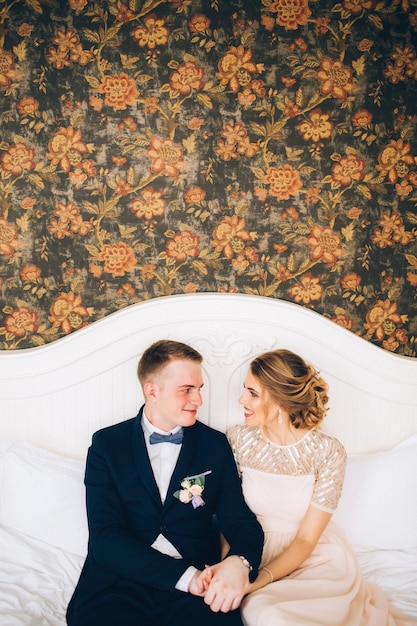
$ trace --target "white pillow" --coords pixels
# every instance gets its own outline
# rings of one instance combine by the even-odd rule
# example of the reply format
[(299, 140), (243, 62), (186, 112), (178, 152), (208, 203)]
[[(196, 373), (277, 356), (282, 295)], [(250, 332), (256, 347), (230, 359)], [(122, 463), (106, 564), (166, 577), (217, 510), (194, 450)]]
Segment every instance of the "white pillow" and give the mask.
[(49, 544), (57, 546), (66, 552), (85, 556), (87, 549), (88, 530), (85, 506), (84, 471), (85, 463), (81, 461), (62, 457), (57, 454), (44, 450), (26, 442), (18, 441), (5, 448), (0, 449), (0, 525), (11, 528)]
[(370, 454), (349, 455), (348, 459), (342, 496), (333, 518), (344, 530), (353, 545), (361, 550), (366, 549), (406, 550), (417, 547), (417, 437), (413, 437), (389, 451)]
[(0, 440), (0, 457), (12, 446), (14, 442), (6, 440), (2, 440), (1, 442)]

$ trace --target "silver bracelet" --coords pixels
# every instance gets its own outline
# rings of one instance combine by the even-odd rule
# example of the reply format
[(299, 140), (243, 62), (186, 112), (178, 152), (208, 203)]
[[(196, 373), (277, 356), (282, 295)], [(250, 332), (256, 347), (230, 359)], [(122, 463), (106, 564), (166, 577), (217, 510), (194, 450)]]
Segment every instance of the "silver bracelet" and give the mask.
[(248, 568), (251, 573), (253, 569), (251, 565), (247, 559), (243, 556), (239, 556), (239, 557), (242, 561), (245, 566), (248, 567)]

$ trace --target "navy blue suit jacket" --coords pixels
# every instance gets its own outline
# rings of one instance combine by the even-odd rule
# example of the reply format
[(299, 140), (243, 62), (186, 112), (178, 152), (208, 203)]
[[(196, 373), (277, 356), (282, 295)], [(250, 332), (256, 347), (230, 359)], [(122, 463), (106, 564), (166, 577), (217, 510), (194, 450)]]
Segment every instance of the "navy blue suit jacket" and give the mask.
[[(69, 612), (79, 605), (105, 593), (123, 580), (140, 585), (149, 585), (173, 591), (176, 583), (190, 564), (204, 570), (204, 564), (214, 564), (220, 560), (219, 528), (230, 544), (230, 554), (244, 555), (253, 566), (252, 579), (256, 576), (263, 545), (263, 532), (255, 517), (244, 502), (239, 478), (231, 449), (225, 435), (199, 422), (184, 429), (184, 438), (180, 454), (172, 476), (164, 505), (161, 501), (148, 456), (141, 421), (143, 407), (137, 417), (96, 432), (88, 452), (85, 478), (89, 529), (88, 554), (78, 583), (69, 607)], [(185, 504), (174, 496), (184, 478), (208, 472), (203, 493), (205, 505), (194, 509), (191, 503)], [(161, 532), (176, 548), (184, 559), (175, 559), (161, 553), (150, 547)]]

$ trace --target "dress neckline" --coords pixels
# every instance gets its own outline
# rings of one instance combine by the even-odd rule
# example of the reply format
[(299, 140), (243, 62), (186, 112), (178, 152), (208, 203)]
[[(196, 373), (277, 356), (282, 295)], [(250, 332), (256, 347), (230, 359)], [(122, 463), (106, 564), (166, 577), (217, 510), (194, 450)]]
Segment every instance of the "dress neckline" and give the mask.
[(262, 428), (263, 427), (259, 427), (259, 431), (262, 438), (270, 444), (278, 448), (288, 448), (296, 446), (301, 443), (304, 439), (308, 437), (314, 429), (314, 427), (311, 428), (306, 431), (305, 434), (296, 441), (292, 443), (288, 444), (279, 444), (273, 441), (267, 437)]

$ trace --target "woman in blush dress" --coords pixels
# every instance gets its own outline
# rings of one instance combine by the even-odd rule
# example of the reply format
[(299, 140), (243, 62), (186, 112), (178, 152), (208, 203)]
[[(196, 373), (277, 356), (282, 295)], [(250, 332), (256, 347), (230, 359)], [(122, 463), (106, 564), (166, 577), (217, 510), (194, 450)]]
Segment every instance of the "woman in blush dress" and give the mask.
[(244, 626), (408, 626), (416, 622), (395, 613), (381, 590), (363, 577), (351, 546), (343, 532), (331, 519), (342, 491), (346, 460), (346, 451), (340, 441), (318, 429), (327, 411), (328, 386), (317, 371), (297, 355), (287, 350), (277, 350), (262, 354), (251, 362), (240, 401), (244, 408), (245, 424), (233, 427), (228, 434), (242, 480), (245, 499), (262, 525), (265, 535), (264, 551), (258, 577), (250, 586), (241, 608)]

